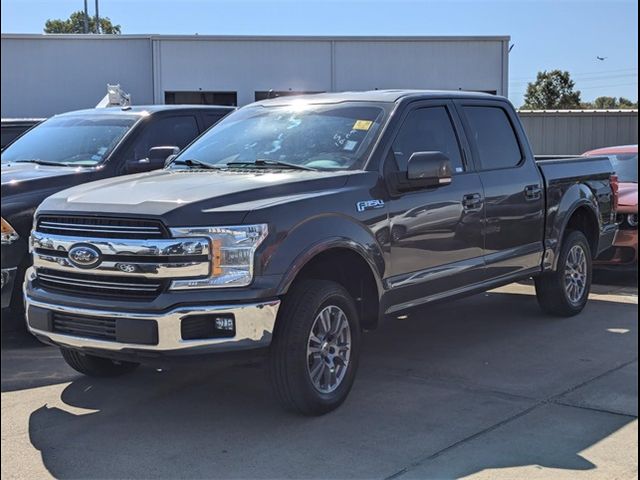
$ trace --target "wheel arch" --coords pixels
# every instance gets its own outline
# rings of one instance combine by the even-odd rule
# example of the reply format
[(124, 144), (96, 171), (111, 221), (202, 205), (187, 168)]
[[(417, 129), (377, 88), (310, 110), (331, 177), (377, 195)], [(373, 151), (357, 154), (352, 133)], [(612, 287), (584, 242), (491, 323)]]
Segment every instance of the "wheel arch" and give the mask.
[(352, 240), (344, 238), (331, 238), (315, 244), (296, 258), (282, 280), (278, 289), (279, 295), (285, 295), (294, 283), (303, 279), (318, 279), (335, 281), (344, 287), (350, 294), (356, 302), (362, 326), (367, 329), (372, 329), (377, 326), (380, 313), (380, 299), (383, 287), (375, 260), (363, 246)]

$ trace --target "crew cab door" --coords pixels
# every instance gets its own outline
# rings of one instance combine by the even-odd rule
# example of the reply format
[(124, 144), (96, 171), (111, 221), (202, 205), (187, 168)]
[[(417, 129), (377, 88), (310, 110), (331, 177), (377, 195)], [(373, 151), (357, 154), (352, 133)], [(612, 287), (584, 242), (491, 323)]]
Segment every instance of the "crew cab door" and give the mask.
[[(388, 152), (386, 152), (383, 171), (391, 192), (388, 206), (390, 225), (390, 264), (386, 280), (391, 301), (399, 309), (424, 299), (482, 280), (484, 267), (482, 226), (484, 213), (482, 185), (473, 165), (466, 161), (470, 156), (453, 103), (444, 100), (419, 102), (408, 108)], [(409, 159), (414, 152), (441, 152), (449, 158), (453, 174), (452, 183), (410, 191), (395, 191), (391, 180), (396, 172), (406, 172)]]
[(466, 101), (461, 100), (456, 102), (481, 180), (485, 196), (485, 259), (488, 280), (520, 276), (528, 271), (537, 271), (541, 266), (543, 251), (544, 217), (544, 190), (543, 179), (528, 145), (524, 132), (514, 110), (506, 102), (487, 100)]

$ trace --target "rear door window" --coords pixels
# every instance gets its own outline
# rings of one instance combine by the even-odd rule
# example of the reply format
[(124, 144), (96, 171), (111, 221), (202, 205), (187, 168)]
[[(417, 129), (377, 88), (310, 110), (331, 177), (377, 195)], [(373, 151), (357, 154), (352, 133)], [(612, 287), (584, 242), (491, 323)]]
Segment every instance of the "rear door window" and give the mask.
[(468, 134), (470, 140), (476, 145), (482, 170), (490, 170), (516, 167), (521, 163), (523, 156), (518, 143), (517, 137), (510, 120), (507, 114), (503, 108), (490, 106), (464, 106), (463, 108), (470, 130)]

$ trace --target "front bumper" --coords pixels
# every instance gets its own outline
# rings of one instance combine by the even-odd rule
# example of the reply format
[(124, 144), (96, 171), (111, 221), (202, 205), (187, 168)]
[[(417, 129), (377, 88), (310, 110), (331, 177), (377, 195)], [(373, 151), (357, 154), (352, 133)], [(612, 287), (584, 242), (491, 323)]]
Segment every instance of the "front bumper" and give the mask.
[(611, 248), (602, 253), (595, 262), (595, 266), (600, 267), (612, 266), (629, 267), (637, 267), (638, 263), (638, 229), (620, 229), (617, 233), (616, 237)]
[[(43, 342), (63, 347), (99, 354), (103, 352), (108, 356), (112, 354), (137, 355), (150, 358), (163, 356), (201, 354), (257, 349), (266, 347), (270, 344), (280, 303), (278, 299), (246, 304), (181, 306), (163, 313), (148, 314), (136, 312), (125, 312), (57, 305), (34, 300), (25, 293), (25, 302), (27, 317), (27, 325), (30, 332)], [(119, 320), (127, 323), (128, 328), (138, 320), (146, 324), (154, 321), (157, 325), (157, 341), (153, 344), (144, 344), (106, 340), (57, 332), (53, 318), (57, 314), (81, 317), (114, 322), (117, 332)], [(217, 314), (235, 317), (235, 335), (230, 338), (211, 338), (186, 340), (182, 338), (181, 324), (182, 320), (191, 317)]]

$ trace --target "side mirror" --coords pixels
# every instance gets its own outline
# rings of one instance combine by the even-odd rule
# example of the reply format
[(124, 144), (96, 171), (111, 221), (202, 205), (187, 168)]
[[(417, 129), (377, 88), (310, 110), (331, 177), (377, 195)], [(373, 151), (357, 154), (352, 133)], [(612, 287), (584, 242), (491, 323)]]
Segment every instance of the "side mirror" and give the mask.
[(452, 174), (451, 163), (449, 159), (444, 153), (437, 151), (431, 151), (429, 152), (414, 152), (409, 159), (408, 163), (407, 172), (401, 172), (398, 179), (397, 186), (398, 190), (405, 191), (422, 188), (434, 187), (451, 184), (452, 178)]
[(163, 167), (168, 157), (175, 155), (179, 152), (179, 148), (176, 146), (158, 146), (150, 148), (150, 149), (146, 158), (138, 159), (133, 160), (127, 163), (127, 173), (136, 173), (154, 170)]
[(156, 162), (160, 161), (164, 164), (165, 161), (169, 156), (177, 154), (180, 150), (178, 146), (159, 146), (150, 148), (148, 155), (149, 162)]

